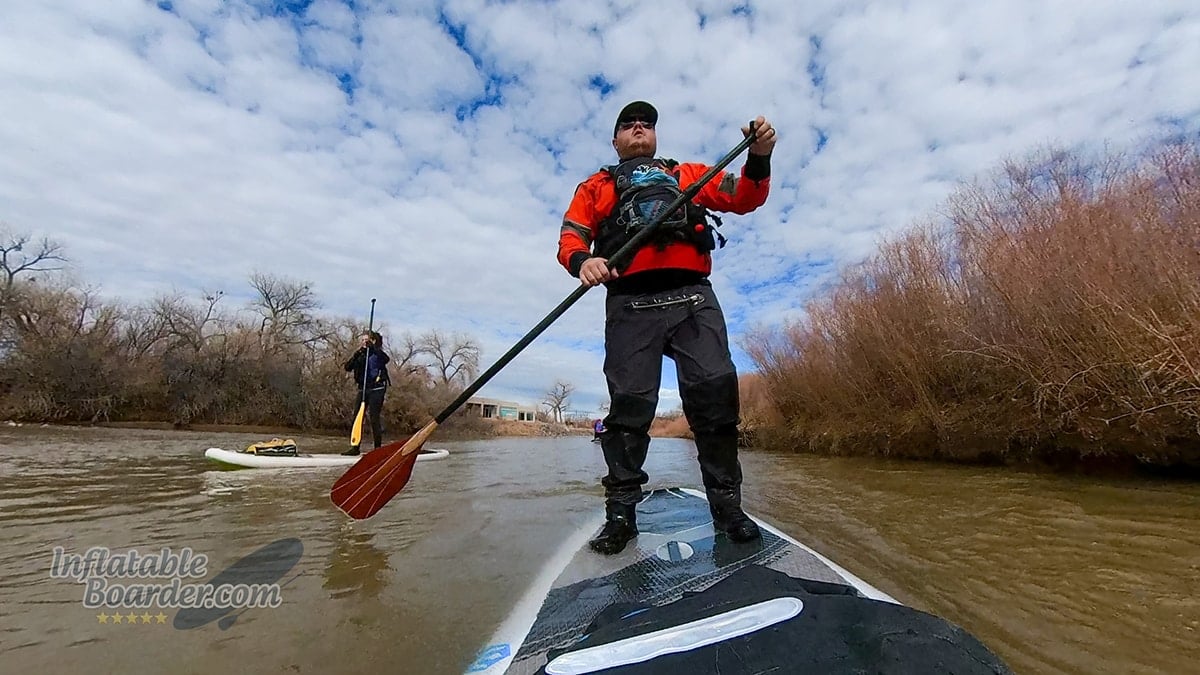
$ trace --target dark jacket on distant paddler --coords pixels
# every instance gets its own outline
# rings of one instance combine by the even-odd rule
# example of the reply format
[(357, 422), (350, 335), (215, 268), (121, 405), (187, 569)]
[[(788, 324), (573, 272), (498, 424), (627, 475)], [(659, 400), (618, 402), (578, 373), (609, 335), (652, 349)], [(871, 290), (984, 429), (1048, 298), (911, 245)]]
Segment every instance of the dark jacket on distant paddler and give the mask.
[[(363, 385), (364, 369), (368, 376), (367, 389), (373, 389), (385, 387), (391, 383), (387, 366), (391, 359), (383, 349), (376, 347), (360, 347), (343, 366), (346, 371), (353, 371), (356, 384), (361, 389)], [(368, 349), (370, 355), (368, 360)]]

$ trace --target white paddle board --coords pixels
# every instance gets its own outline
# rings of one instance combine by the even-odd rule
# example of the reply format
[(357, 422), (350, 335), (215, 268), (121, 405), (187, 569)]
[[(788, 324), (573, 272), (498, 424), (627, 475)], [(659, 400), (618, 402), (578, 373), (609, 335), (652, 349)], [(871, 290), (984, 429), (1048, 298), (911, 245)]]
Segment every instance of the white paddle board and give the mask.
[[(355, 464), (365, 455), (347, 456), (336, 454), (300, 454), (296, 456), (271, 456), (232, 451), (210, 446), (205, 452), (205, 457), (219, 463), (241, 468), (285, 468), (308, 467), (343, 467)], [(423, 449), (418, 454), (417, 461), (426, 461), (444, 459), (450, 454), (446, 449)]]

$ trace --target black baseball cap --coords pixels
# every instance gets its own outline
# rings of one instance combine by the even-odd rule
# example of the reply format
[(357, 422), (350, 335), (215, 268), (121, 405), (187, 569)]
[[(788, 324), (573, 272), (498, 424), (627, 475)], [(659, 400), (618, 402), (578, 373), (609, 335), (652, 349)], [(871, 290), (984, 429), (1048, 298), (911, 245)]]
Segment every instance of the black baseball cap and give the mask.
[(656, 124), (658, 117), (658, 112), (652, 105), (644, 101), (635, 101), (628, 104), (623, 108), (618, 116), (614, 127), (613, 136), (616, 137), (620, 124), (625, 121), (635, 118), (640, 118), (652, 124)]

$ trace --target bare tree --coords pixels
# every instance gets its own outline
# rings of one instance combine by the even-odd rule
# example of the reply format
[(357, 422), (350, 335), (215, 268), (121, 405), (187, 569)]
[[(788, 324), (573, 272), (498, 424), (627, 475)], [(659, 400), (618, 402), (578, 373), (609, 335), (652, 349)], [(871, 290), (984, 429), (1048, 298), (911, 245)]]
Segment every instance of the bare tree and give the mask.
[(13, 233), (7, 224), (0, 222), (0, 317), (8, 309), (13, 297), (15, 284), (19, 275), (35, 272), (58, 271), (63, 267), (54, 263), (66, 262), (62, 245), (44, 236), (30, 248), (25, 247), (31, 243), (31, 235), (23, 233)]
[(11, 345), (13, 337), (29, 337), (40, 340), (51, 339), (67, 335), (73, 330), (74, 317), (80, 301), (78, 297), (79, 290), (61, 278), (42, 285), (21, 283), (15, 287), (11, 296), (5, 299), (4, 303), (7, 307), (7, 315), (3, 326), (13, 332), (6, 331), (6, 345)]
[(71, 337), (76, 338), (80, 336), (91, 334), (109, 336), (119, 336), (120, 321), (121, 317), (119, 309), (114, 305), (102, 302), (96, 289), (92, 287), (85, 287), (78, 290), (78, 304), (74, 309), (74, 314), (72, 318)]
[(442, 384), (447, 385), (455, 381), (465, 384), (475, 377), (478, 371), (480, 352), (479, 348), (472, 339), (460, 335), (446, 336), (434, 330), (423, 335), (418, 342), (421, 351), (430, 356), (437, 376)]
[(140, 304), (131, 307), (126, 311), (127, 316), (122, 327), (120, 340), (123, 348), (132, 358), (137, 359), (143, 357), (158, 343), (168, 337), (167, 325), (162, 315), (155, 310), (155, 305)]
[(250, 303), (251, 309), (260, 316), (259, 334), (264, 351), (274, 351), (282, 346), (309, 343), (328, 338), (331, 333), (312, 313), (321, 306), (309, 284), (285, 278), (269, 273), (254, 272), (250, 278), (250, 284), (259, 295)]
[(569, 383), (558, 379), (551, 388), (544, 394), (543, 403), (551, 413), (555, 422), (562, 423), (564, 419), (564, 412), (567, 408), (569, 404), (569, 398), (576, 388)]
[(155, 300), (151, 310), (156, 320), (161, 322), (165, 335), (177, 344), (182, 343), (196, 352), (200, 352), (212, 334), (210, 327), (217, 324), (219, 320), (216, 314), (216, 307), (223, 295), (223, 291), (206, 292), (203, 297), (205, 304), (199, 305), (188, 302), (179, 294), (162, 296)]
[(415, 372), (425, 368), (419, 364), (415, 360), (425, 352), (425, 346), (422, 338), (414, 337), (410, 332), (405, 332), (391, 338), (391, 342), (387, 349), (391, 362), (394, 366), (397, 373), (404, 373)]
[(0, 223), (0, 274), (3, 274), (3, 292), (6, 297), (13, 286), (18, 275), (25, 272), (62, 270), (62, 266), (54, 265), (53, 261), (66, 262), (62, 245), (44, 236), (32, 248), (26, 251), (26, 245), (31, 242), (31, 236), (23, 233), (13, 234), (6, 224)]
[(42, 341), (62, 341), (67, 342), (85, 335), (115, 335), (119, 332), (121, 319), (120, 311), (116, 305), (103, 302), (94, 288), (88, 287), (80, 288), (64, 282), (32, 287), (22, 294), (19, 301), (13, 304), (10, 318), (20, 334)]

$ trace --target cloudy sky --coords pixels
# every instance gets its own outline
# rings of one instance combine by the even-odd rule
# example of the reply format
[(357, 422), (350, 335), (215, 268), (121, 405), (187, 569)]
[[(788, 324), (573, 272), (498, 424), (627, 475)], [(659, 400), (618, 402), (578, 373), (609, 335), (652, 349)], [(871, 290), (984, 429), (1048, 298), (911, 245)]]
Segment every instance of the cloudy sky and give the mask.
[[(760, 113), (778, 128), (771, 197), (756, 213), (723, 219), (729, 245), (716, 253), (713, 281), (725, 308), (740, 370), (754, 367), (735, 342), (747, 329), (794, 319), (842, 265), (869, 256), (880, 239), (934, 213), (957, 184), (1045, 146), (1132, 149), (1172, 134), (1195, 136), (1200, 127), (1200, 4), (1193, 0), (894, 0), (428, 1), (5, 0), (0, 8), (0, 218), (13, 228), (63, 242), (79, 277), (112, 298), (137, 301), (170, 290), (224, 289), (234, 306), (248, 296), (247, 276), (256, 269), (312, 283), (328, 315), (364, 317), (374, 296), (384, 330), (463, 332), (481, 344), (486, 368), (576, 287), (555, 259), (559, 225), (576, 184), (614, 158), (610, 142), (614, 115), (628, 100), (647, 99), (660, 108), (659, 155), (712, 164), (740, 140), (738, 128)], [(572, 408), (592, 412), (607, 398), (602, 371), (602, 290), (592, 290), (486, 386), (480, 394), (535, 404), (557, 378), (576, 386)], [(674, 369), (667, 362), (660, 411), (678, 406)]]

